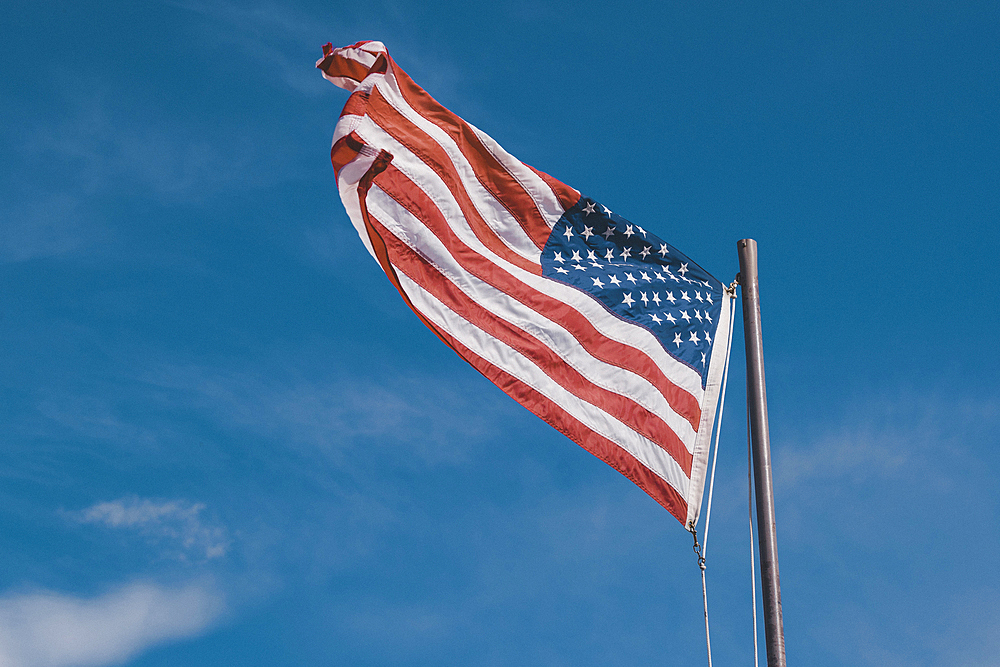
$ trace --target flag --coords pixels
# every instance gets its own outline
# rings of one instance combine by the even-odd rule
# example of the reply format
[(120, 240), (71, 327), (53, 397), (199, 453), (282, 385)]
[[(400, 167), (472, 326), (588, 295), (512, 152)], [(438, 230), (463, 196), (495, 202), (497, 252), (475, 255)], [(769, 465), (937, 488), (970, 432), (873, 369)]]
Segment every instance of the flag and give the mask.
[(328, 80), (351, 92), (334, 131), (331, 157), (342, 201), (363, 242), (417, 317), (454, 351), (514, 399), (588, 451), (624, 474), (689, 528), (696, 526), (704, 485), (709, 446), (728, 343), (730, 315), (722, 283), (650, 231), (510, 155), (491, 138), (435, 101), (400, 69), (380, 42), (368, 41), (335, 50), (328, 43), (317, 66)]

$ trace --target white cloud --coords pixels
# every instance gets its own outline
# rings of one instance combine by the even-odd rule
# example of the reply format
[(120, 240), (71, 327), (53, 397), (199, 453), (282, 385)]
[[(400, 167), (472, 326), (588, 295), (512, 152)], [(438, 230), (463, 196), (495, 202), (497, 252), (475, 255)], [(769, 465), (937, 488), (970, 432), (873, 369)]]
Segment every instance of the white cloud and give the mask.
[(113, 501), (102, 502), (70, 515), (83, 524), (100, 524), (112, 528), (134, 529), (152, 538), (176, 541), (183, 549), (182, 556), (188, 553), (195, 553), (207, 559), (225, 556), (230, 543), (224, 528), (207, 524), (199, 517), (205, 508), (203, 504), (177, 500), (156, 502), (148, 499), (126, 498)]
[(222, 596), (210, 585), (191, 584), (177, 588), (169, 588), (150, 583), (136, 582), (92, 599), (51, 592), (44, 592), (0, 597), (0, 667), (52, 667), (118, 664), (157, 644), (194, 636), (204, 631), (219, 617), (224, 607)]

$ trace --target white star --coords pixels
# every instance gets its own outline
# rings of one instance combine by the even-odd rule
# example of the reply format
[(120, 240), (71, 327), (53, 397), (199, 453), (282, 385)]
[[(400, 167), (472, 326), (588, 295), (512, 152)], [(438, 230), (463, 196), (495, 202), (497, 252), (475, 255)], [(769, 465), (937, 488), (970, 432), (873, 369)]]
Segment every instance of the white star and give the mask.
[(704, 316), (707, 322), (712, 323), (712, 319), (711, 319), (710, 315), (706, 309)]
[(689, 342), (693, 342), (693, 343), (697, 344), (701, 341), (698, 337), (696, 332), (692, 331), (691, 330), (690, 335)]
[(686, 291), (682, 291), (681, 294), (681, 299), (690, 302), (691, 300)]
[(658, 294), (654, 292), (653, 295), (653, 300), (654, 302), (658, 307), (661, 302), (661, 300)]
[(682, 263), (678, 271), (683, 277), (686, 273), (689, 269), (687, 263)]
[(563, 274), (567, 274), (570, 272), (562, 267), (555, 267), (555, 270), (559, 273)]
[(665, 282), (665, 277), (659, 272), (655, 272), (655, 274), (656, 278), (660, 280), (661, 282)]
[(680, 282), (676, 276), (672, 273), (671, 273), (669, 269), (664, 269), (664, 271), (668, 277), (676, 282)]
[(573, 268), (582, 271), (586, 271), (586, 268), (579, 264), (575, 264), (574, 266), (573, 264)]
[(705, 331), (703, 332), (705, 339), (705, 341), (710, 344), (712, 343), (712, 340), (710, 335), (709, 332)]
[(571, 228), (568, 226), (563, 234), (567, 239), (568, 240), (574, 235)]
[(651, 246), (645, 246), (641, 252), (640, 255), (641, 256), (643, 260), (651, 253)]
[(561, 256), (561, 252), (556, 252), (553, 260), (561, 263), (564, 263), (566, 260)]
[(625, 259), (626, 263), (627, 261), (630, 257), (631, 253), (631, 249), (629, 247), (625, 247), (622, 251), (621, 255), (624, 261)]
[(661, 254), (661, 257), (665, 257), (665, 255), (669, 252), (666, 244), (661, 244), (658, 253)]
[(651, 315), (651, 319), (658, 324), (662, 324), (662, 321), (655, 313)]
[(711, 293), (707, 293), (706, 295), (706, 299), (709, 304), (713, 304)]
[(698, 322), (703, 322), (703, 318), (700, 312), (701, 311), (695, 310), (695, 317), (700, 321)]
[(613, 234), (615, 230), (614, 226), (609, 224), (606, 229), (602, 234), (606, 239), (609, 239)]
[(700, 302), (704, 302), (700, 292), (696, 291), (695, 294), (695, 298)]
[(609, 248), (605, 256), (605, 258), (608, 262), (612, 262), (614, 259), (614, 252), (612, 248)]
[(649, 300), (647, 295), (645, 292), (641, 292), (640, 300), (643, 302), (644, 306), (648, 306), (648, 302)]
[(666, 292), (666, 300), (673, 304), (676, 302), (676, 299), (670, 291)]
[(673, 341), (679, 349), (680, 344), (682, 343), (681, 336), (679, 332), (675, 332), (675, 336)]
[(617, 287), (621, 284), (619, 279), (614, 275), (609, 275), (609, 282)]
[(591, 261), (590, 264), (592, 266), (599, 269), (603, 268), (603, 265), (595, 261)]
[(652, 280), (646, 272), (642, 271), (641, 273), (640, 271), (641, 278), (647, 281), (648, 282), (652, 282)]
[(607, 207), (602, 205), (603, 210), (604, 208), (605, 214), (605, 215), (610, 216), (612, 213), (612, 211), (608, 208)]
[(629, 224), (628, 224), (624, 233), (625, 236), (629, 238), (636, 233), (633, 230), (633, 225)]
[(665, 317), (665, 319), (673, 324), (677, 323), (676, 322), (676, 319), (669, 313), (664, 313)]
[(590, 202), (584, 207), (583, 211), (588, 215), (591, 214), (595, 212), (595, 206), (594, 202)]
[(645, 237), (647, 233), (641, 226), (636, 225), (636, 227), (643, 236), (645, 239)]
[(634, 300), (629, 292), (624, 294), (624, 299), (622, 303), (628, 305), (630, 308), (632, 304), (633, 306)]
[(680, 311), (681, 313), (681, 319), (684, 319), (689, 324), (692, 318), (688, 315), (687, 311)]
[(704, 365), (706, 362), (706, 353), (702, 352), (701, 355), (701, 363)]
[(589, 237), (593, 235), (593, 231), (591, 227), (585, 226), (583, 231), (581, 234), (585, 239), (589, 240)]
[(595, 261), (597, 258), (594, 251), (592, 250), (588, 250), (588, 255), (587, 259), (591, 261)]
[(580, 256), (580, 252), (577, 250), (573, 250), (572, 253), (571, 261), (575, 261), (578, 262), (582, 261), (582, 257)]
[(707, 288), (711, 288), (711, 286), (709, 282), (707, 281), (703, 281), (702, 284)]
[(627, 272), (625, 275), (626, 276), (626, 280), (630, 281), (634, 284), (637, 284), (637, 281), (632, 274)]
[(604, 287), (604, 283), (601, 281), (599, 277), (593, 277), (592, 279), (595, 287), (602, 288)]

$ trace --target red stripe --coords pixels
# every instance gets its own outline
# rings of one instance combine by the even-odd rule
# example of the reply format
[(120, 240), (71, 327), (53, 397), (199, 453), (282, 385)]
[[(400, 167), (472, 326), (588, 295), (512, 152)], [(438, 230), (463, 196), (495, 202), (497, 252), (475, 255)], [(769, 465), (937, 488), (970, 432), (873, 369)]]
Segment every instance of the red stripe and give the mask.
[(689, 422), (694, 430), (698, 431), (701, 411), (696, 398), (670, 381), (655, 362), (640, 350), (609, 339), (598, 331), (590, 321), (566, 303), (530, 287), (467, 246), (457, 237), (440, 211), (421, 189), (390, 164), (374, 181), (378, 186), (421, 221), (441, 242), (463, 269), (549, 319), (560, 324), (570, 332), (587, 352), (600, 361), (628, 370), (648, 380), (663, 396), (674, 411)]
[[(463, 154), (470, 163), (479, 181), (512, 215), (535, 245), (542, 250), (552, 230), (540, 212), (534, 199), (485, 146), (468, 123), (436, 101), (389, 58), (393, 66), (393, 73), (402, 94), (407, 103), (423, 117), (443, 130), (454, 140)], [(564, 210), (569, 208), (580, 198), (578, 193), (576, 198), (567, 205), (563, 205)]]
[(687, 503), (679, 492), (625, 450), (610, 440), (598, 434), (539, 392), (476, 354), (445, 332), (437, 331), (438, 336), (448, 341), (450, 346), (468, 363), (515, 400), (586, 450), (617, 470), (637, 485), (684, 525), (687, 515)]
[[(470, 227), (480, 241), (493, 252), (508, 261), (536, 275), (541, 275), (542, 270), (540, 264), (529, 260), (511, 250), (495, 233), (478, 213), (469, 194), (462, 183), (446, 151), (409, 120), (402, 116), (390, 105), (376, 88), (370, 96), (366, 115), (431, 168), (444, 182), (458, 203), (463, 214)], [(546, 226), (546, 235), (550, 232)]]
[(334, 143), (331, 149), (331, 160), (335, 173), (335, 177), (339, 177), (339, 172), (343, 167), (354, 159), (359, 153), (362, 144), (353, 132), (341, 138)]
[(530, 169), (546, 183), (555, 194), (562, 208), (567, 210), (577, 203), (581, 196), (578, 191), (547, 174), (534, 168), (529, 165), (524, 165)]
[(361, 212), (367, 233), (378, 262), (405, 302), (421, 321), (447, 345), (452, 348), (450, 340), (428, 319), (413, 305), (406, 293), (402, 288), (394, 269), (389, 259), (386, 245), (383, 239), (373, 224), (367, 206), (367, 195), (374, 178), (383, 171), (391, 158), (383, 150), (357, 185)]
[(338, 53), (326, 56), (317, 67), (327, 74), (332, 77), (345, 77), (360, 82), (369, 74), (369, 68), (358, 61), (343, 56)]
[(554, 381), (571, 393), (585, 401), (600, 408), (659, 446), (678, 463), (689, 478), (691, 473), (692, 456), (671, 428), (658, 416), (634, 401), (594, 384), (571, 366), (549, 347), (527, 332), (501, 318), (472, 300), (454, 284), (374, 218), (370, 222), (386, 245), (389, 260), (396, 269), (401, 271), (457, 314), (474, 326), (521, 353)]
[(341, 117), (348, 115), (354, 115), (363, 116), (368, 103), (369, 95), (368, 91), (358, 91), (351, 94), (341, 113)]

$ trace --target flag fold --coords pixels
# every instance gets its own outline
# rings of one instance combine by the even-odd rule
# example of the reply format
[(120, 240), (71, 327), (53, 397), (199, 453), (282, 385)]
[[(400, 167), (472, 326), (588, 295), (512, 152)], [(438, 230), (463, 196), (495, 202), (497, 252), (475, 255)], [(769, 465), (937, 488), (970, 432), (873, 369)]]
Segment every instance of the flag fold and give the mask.
[(704, 486), (710, 440), (728, 344), (730, 314), (723, 284), (656, 235), (505, 152), (494, 140), (435, 101), (397, 66), (380, 42), (368, 41), (336, 49), (327, 44), (317, 65), (326, 79), (351, 92), (334, 132), (331, 157), (342, 201), (364, 244), (418, 318), (458, 354), (519, 403), (633, 481), (688, 528), (696, 526)]

